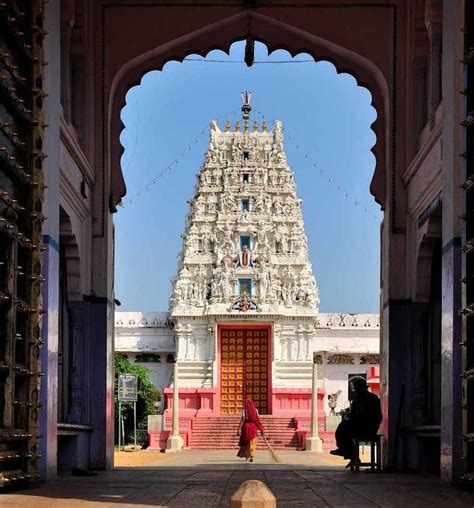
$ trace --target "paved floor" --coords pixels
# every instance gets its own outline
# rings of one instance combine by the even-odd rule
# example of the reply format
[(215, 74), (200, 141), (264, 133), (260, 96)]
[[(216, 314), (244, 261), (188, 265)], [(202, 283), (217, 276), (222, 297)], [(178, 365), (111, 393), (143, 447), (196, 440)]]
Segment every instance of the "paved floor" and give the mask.
[(282, 464), (273, 464), (266, 452), (260, 452), (255, 463), (244, 463), (229, 451), (194, 451), (190, 450), (177, 454), (162, 454), (154, 452), (117, 453), (115, 469), (91, 478), (81, 478), (63, 475), (54, 483), (14, 493), (1, 495), (0, 506), (29, 508), (91, 506), (99, 508), (113, 507), (117, 508), (158, 506), (174, 508), (185, 507), (201, 508), (228, 507), (230, 497), (242, 482), (248, 479), (258, 479), (265, 482), (277, 498), (277, 505), (284, 508), (299, 507), (336, 507), (340, 508), (385, 507), (399, 507), (416, 508), (421, 507), (474, 508), (474, 494), (442, 485), (436, 477), (425, 475), (410, 475), (379, 473), (351, 473), (343, 469), (344, 462), (332, 456), (299, 452), (280, 452)]

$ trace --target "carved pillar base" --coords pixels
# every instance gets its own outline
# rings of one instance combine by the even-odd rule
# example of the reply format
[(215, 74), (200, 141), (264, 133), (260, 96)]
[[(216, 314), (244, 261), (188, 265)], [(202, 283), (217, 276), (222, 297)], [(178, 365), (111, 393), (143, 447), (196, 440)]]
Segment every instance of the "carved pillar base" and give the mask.
[(184, 443), (182, 437), (179, 435), (170, 435), (167, 440), (167, 443), (165, 451), (166, 453), (175, 452), (179, 452), (183, 450)]
[(305, 451), (314, 452), (321, 452), (323, 451), (322, 442), (321, 438), (320, 438), (316, 436), (312, 437), (308, 437), (306, 440), (305, 447)]

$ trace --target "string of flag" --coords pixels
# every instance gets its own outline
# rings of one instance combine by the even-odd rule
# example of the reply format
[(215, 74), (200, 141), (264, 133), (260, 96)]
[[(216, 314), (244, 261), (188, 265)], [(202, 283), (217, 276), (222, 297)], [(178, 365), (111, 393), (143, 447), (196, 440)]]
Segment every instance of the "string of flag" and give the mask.
[[(296, 150), (303, 154), (304, 159), (315, 169), (317, 173), (329, 183), (335, 187), (337, 191), (345, 195), (345, 199), (349, 200), (352, 204), (369, 216), (375, 221), (380, 221), (380, 218), (376, 215), (364, 204), (362, 200), (349, 191), (341, 184), (318, 163), (313, 158), (308, 152), (305, 152), (295, 136), (285, 126), (282, 130), (285, 135), (285, 139), (294, 146)], [(119, 206), (123, 207), (128, 206), (134, 202), (174, 168), (179, 165), (181, 161), (199, 142), (202, 137), (208, 135), (209, 129), (207, 124), (190, 142), (170, 163), (165, 166), (138, 191), (132, 197), (121, 202)], [(217, 118), (218, 123), (219, 122), (232, 116), (236, 117), (241, 110), (237, 109)], [(253, 112), (260, 116), (262, 120), (266, 119), (265, 114), (260, 111), (254, 109)]]
[[(321, 177), (327, 180), (327, 182), (335, 187), (337, 191), (345, 195), (345, 199), (349, 200), (355, 206), (371, 217), (372, 220), (380, 222), (380, 218), (376, 215), (364, 204), (362, 200), (346, 189), (330, 174), (317, 162), (312, 157), (308, 152), (305, 152), (295, 136), (284, 126), (281, 131), (285, 134), (285, 140), (288, 140), (299, 152), (303, 154), (304, 159), (314, 168)], [(254, 112), (261, 116), (265, 120), (265, 115), (261, 112), (255, 109)]]
[[(207, 124), (189, 143), (177, 156), (175, 156), (171, 162), (165, 166), (152, 178), (138, 191), (131, 197), (118, 204), (122, 207), (128, 206), (137, 200), (142, 195), (149, 190), (149, 188), (156, 184), (158, 180), (162, 179), (165, 176), (175, 167), (179, 164), (184, 157), (197, 145), (202, 137), (208, 134), (209, 129)], [(218, 123), (222, 121), (222, 119), (227, 119), (232, 116), (236, 116), (240, 110), (236, 109), (217, 118)]]

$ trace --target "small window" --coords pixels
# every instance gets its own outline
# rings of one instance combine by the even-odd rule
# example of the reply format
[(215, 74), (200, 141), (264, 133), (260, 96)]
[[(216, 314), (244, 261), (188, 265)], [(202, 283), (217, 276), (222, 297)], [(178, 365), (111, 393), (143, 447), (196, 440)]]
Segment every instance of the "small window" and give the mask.
[(248, 173), (244, 173), (242, 176), (244, 184), (245, 183), (249, 183), (250, 181), (250, 175)]
[(242, 199), (241, 202), (241, 210), (245, 212), (251, 211), (250, 210), (250, 200), (248, 199)]
[(250, 242), (250, 236), (240, 236), (240, 249), (242, 250), (244, 246), (248, 246), (247, 247), (250, 251), (251, 247)]
[(151, 353), (140, 353), (135, 356), (135, 363), (161, 363), (161, 358), (159, 354)]
[(248, 151), (244, 151), (243, 154), (243, 158), (244, 160), (248, 160), (249, 158), (249, 153)]
[(170, 353), (167, 356), (167, 363), (175, 363), (175, 359), (174, 354)]
[(240, 278), (238, 279), (239, 289), (239, 296), (243, 295), (241, 294), (247, 293), (250, 297), (252, 293), (252, 280), (248, 278)]

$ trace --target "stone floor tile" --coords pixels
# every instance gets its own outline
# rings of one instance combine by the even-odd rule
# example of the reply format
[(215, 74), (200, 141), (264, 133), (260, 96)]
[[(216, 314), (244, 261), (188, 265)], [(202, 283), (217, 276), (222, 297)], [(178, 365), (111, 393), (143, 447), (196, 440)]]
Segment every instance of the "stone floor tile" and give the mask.
[(322, 485), (310, 483), (310, 488), (325, 502), (330, 506), (344, 504), (352, 505), (357, 504), (364, 504), (367, 506), (372, 506), (376, 504), (366, 497), (342, 485), (329, 486), (325, 484)]
[(293, 471), (264, 471), (264, 475), (267, 482), (281, 482), (294, 483), (305, 482), (306, 480), (299, 475)]
[(217, 492), (214, 486), (208, 485), (200, 485), (198, 486), (188, 486), (177, 495), (168, 501), (168, 506), (171, 508), (192, 507), (196, 508), (201, 507), (210, 507), (208, 508), (218, 507), (222, 497), (222, 492)]
[(265, 475), (263, 471), (253, 470), (249, 471), (234, 471), (229, 479), (234, 482), (241, 482), (252, 479), (263, 481), (265, 481)]
[(451, 488), (446, 488), (438, 486), (433, 488), (432, 486), (428, 487), (422, 487), (419, 486), (408, 489), (408, 494), (415, 497), (426, 501), (435, 506), (440, 507), (442, 506), (452, 508), (474, 508), (474, 492), (463, 491), (459, 489)]
[(185, 482), (206, 482), (223, 481), (227, 482), (230, 478), (232, 474), (232, 471), (198, 471), (186, 478)]

